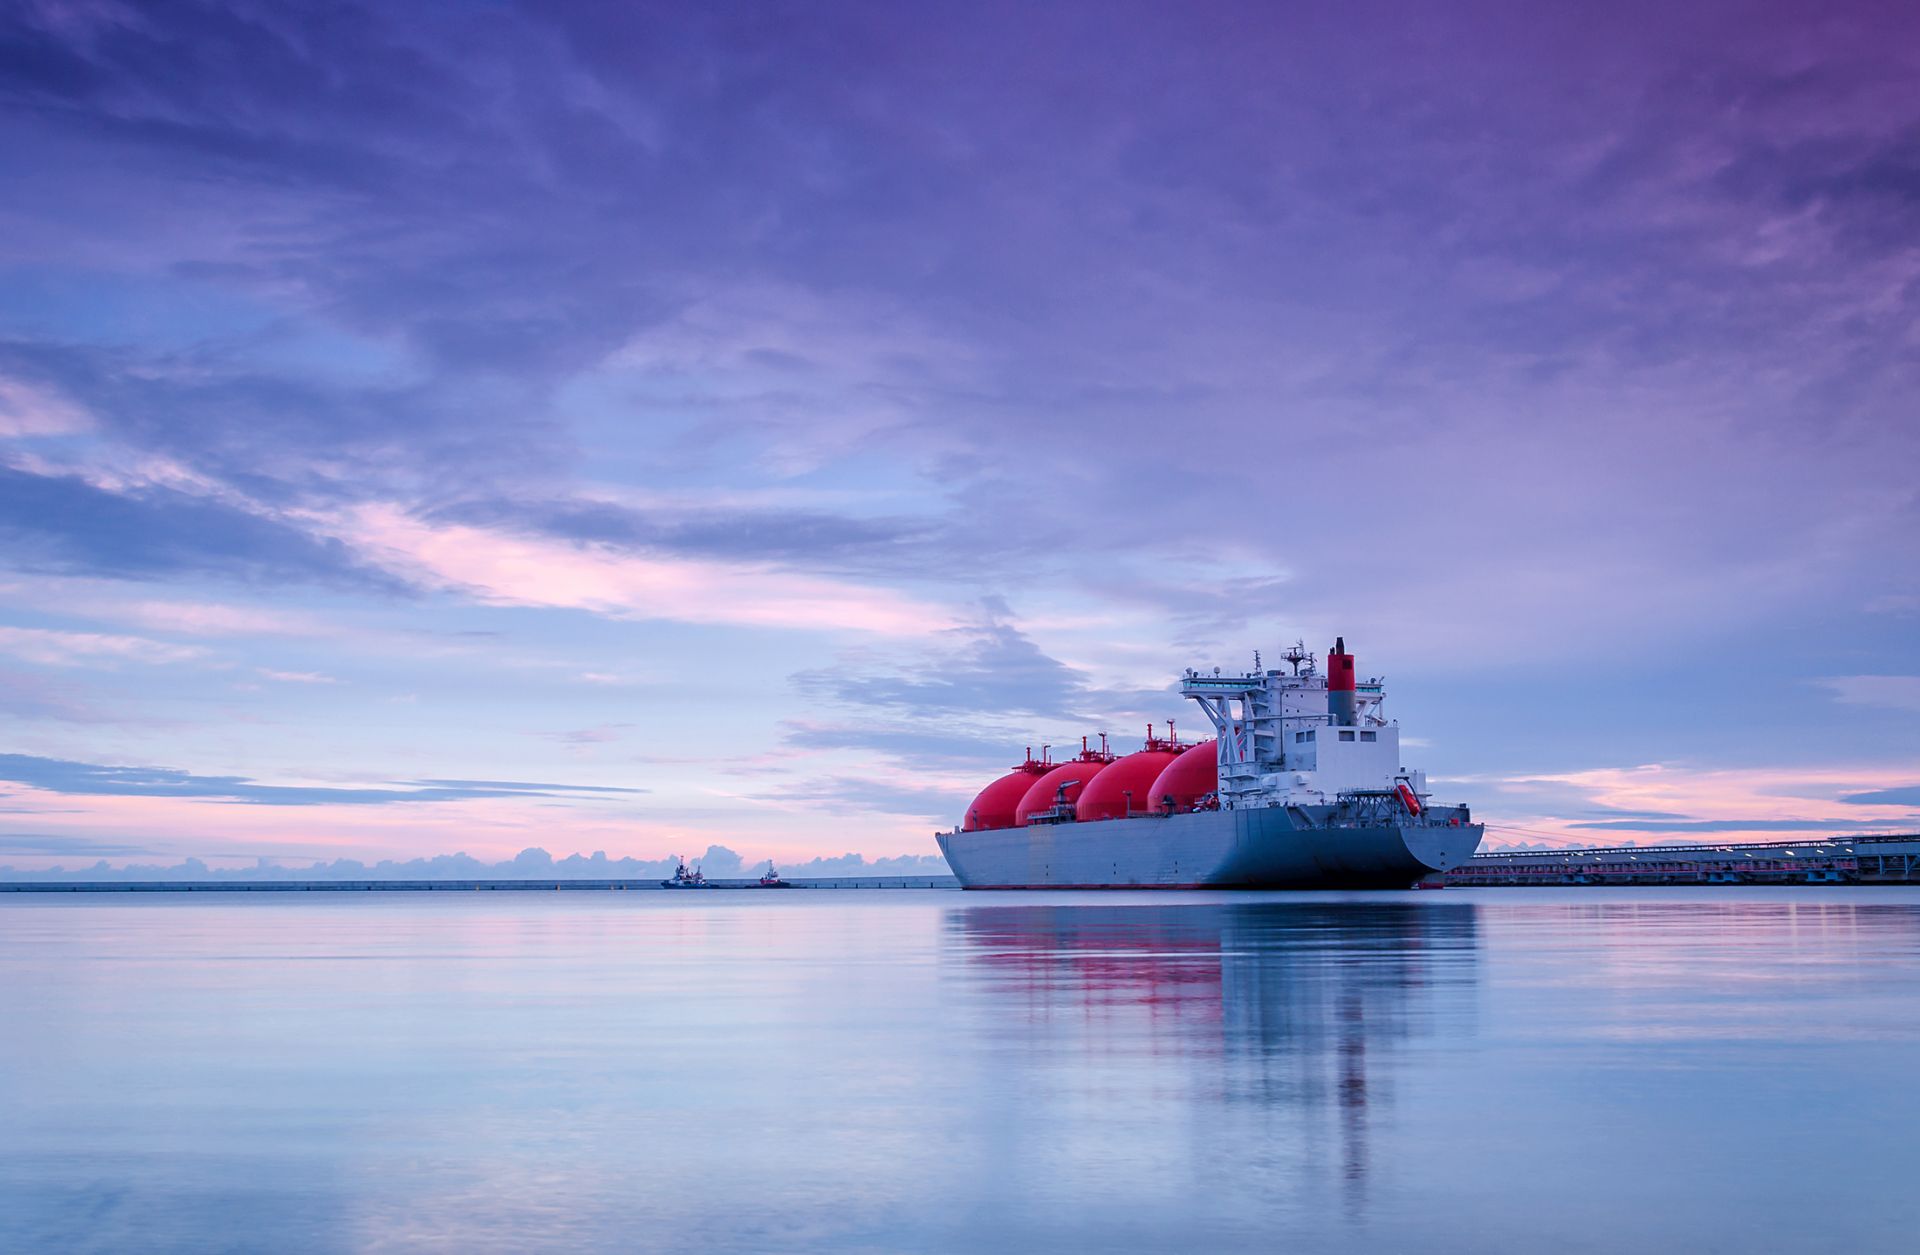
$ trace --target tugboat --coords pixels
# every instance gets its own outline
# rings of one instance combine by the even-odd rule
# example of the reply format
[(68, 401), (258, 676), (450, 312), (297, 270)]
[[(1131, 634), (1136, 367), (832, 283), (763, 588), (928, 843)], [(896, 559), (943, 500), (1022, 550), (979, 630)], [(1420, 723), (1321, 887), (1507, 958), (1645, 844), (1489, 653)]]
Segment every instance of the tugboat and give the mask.
[(676, 856), (677, 866), (672, 878), (659, 882), (662, 889), (710, 889), (718, 887), (706, 881), (702, 872), (697, 867), (690, 871), (683, 858)]
[(770, 859), (767, 871), (758, 881), (759, 887), (780, 889), (792, 887), (790, 883), (781, 878), (775, 869), (773, 863)]

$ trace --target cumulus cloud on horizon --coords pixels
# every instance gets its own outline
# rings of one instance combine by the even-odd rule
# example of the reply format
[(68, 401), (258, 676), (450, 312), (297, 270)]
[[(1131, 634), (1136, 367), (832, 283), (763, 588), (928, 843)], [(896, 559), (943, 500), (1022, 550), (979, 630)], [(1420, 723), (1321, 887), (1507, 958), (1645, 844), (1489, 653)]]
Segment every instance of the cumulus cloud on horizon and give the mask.
[[(136, 863), (110, 864), (107, 857), (149, 855), (153, 850), (104, 842), (0, 834), (0, 856), (16, 853), (37, 856), (102, 856), (89, 866), (19, 869), (0, 863), (0, 881), (56, 881), (82, 874), (85, 879), (110, 881), (209, 880), (216, 882), (398, 880), (654, 880), (672, 876), (678, 856), (661, 859), (610, 858), (601, 851), (555, 858), (543, 849), (530, 847), (511, 859), (491, 863), (462, 853), (369, 863), (352, 859), (312, 862), (262, 856), (244, 867), (220, 866), (192, 856), (174, 864)], [(783, 878), (878, 877), (942, 877), (950, 873), (938, 854), (869, 858), (857, 853), (815, 857), (801, 861), (748, 860), (724, 845), (713, 845), (689, 860), (713, 880), (756, 878), (771, 863)]]

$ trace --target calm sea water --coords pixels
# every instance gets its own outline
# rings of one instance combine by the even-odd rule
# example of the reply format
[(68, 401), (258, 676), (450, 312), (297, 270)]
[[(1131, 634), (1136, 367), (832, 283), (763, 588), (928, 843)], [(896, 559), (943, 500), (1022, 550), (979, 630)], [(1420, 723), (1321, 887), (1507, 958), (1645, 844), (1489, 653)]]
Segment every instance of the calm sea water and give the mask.
[(923, 891), (83, 897), (0, 900), (0, 1246), (8, 1250), (518, 1251), (556, 1247), (665, 1250), (1899, 1251), (1920, 1249), (1920, 890), (1493, 890), (1385, 895), (994, 895)]

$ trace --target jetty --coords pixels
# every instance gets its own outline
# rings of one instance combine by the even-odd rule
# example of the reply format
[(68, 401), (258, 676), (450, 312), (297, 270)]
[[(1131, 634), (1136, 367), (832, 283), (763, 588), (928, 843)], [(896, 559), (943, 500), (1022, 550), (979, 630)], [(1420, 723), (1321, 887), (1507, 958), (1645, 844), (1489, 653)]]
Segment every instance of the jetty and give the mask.
[(1443, 874), (1446, 886), (1473, 887), (1580, 885), (1920, 884), (1920, 833), (1863, 836), (1839, 836), (1770, 842), (1482, 852)]

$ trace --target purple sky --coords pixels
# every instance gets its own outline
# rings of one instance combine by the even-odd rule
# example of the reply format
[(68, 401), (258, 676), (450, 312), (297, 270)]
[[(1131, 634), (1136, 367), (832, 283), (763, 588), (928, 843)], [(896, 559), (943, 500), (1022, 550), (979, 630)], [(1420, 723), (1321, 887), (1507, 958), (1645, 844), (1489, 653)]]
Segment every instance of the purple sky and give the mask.
[(1920, 812), (1920, 19), (1914, 5), (736, 5), (136, 5), (26, 1), (0, 19), (0, 864), (511, 854), (527, 845), (649, 856), (721, 842), (750, 855), (918, 854), (1024, 746), (1181, 717), (1177, 673), (1345, 633), (1448, 799), (1474, 802), (1503, 842), (1913, 828)]

